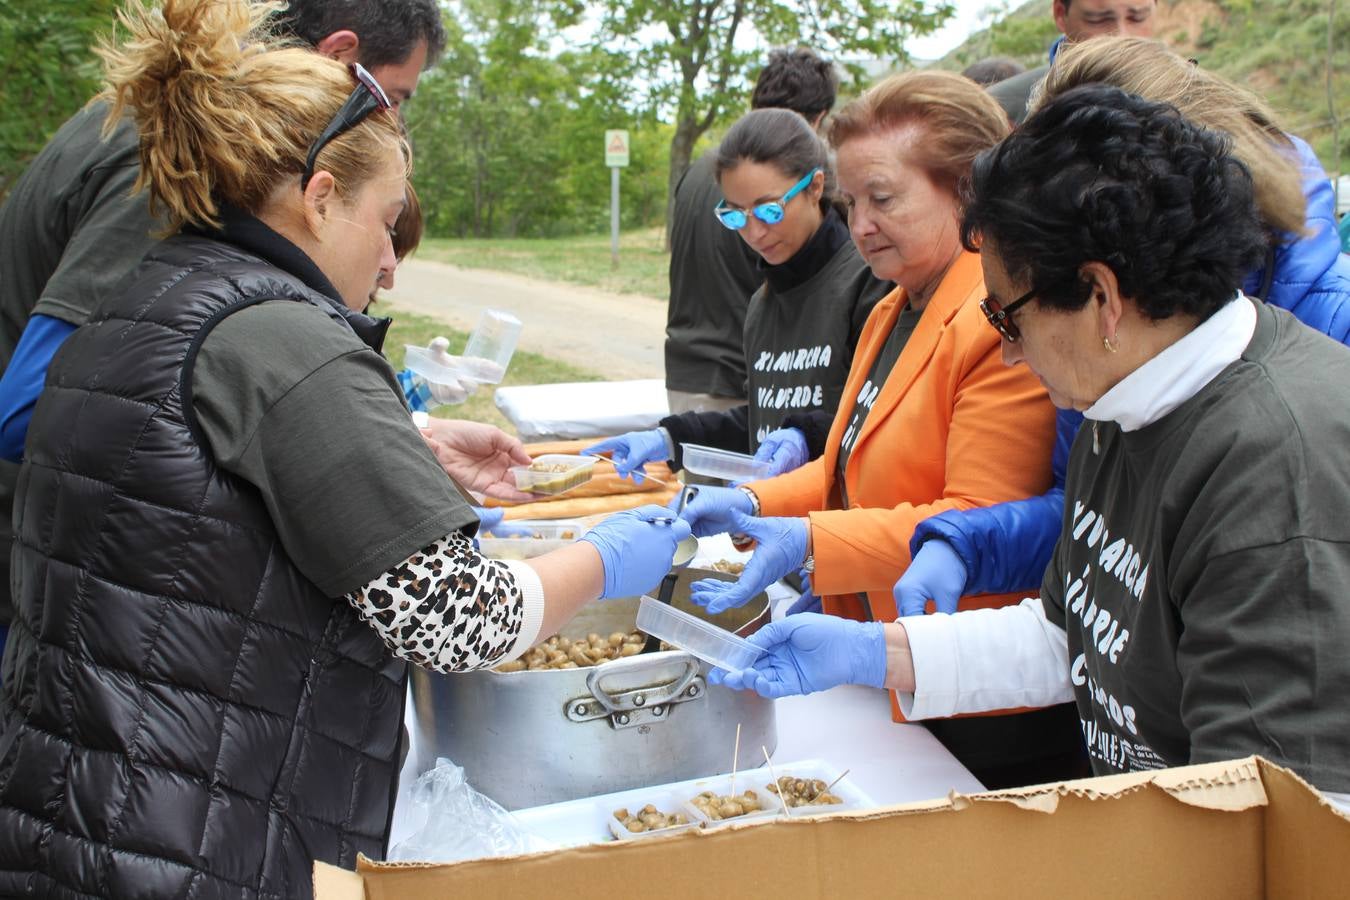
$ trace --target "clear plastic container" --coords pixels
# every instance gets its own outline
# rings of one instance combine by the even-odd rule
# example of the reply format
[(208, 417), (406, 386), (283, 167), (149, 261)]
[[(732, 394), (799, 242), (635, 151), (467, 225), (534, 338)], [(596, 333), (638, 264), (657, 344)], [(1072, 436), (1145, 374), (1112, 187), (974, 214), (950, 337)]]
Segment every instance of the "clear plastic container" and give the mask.
[(559, 494), (591, 481), (596, 460), (594, 457), (588, 457), (557, 454), (544, 454), (534, 459), (531, 465), (511, 467), (517, 488), (523, 492), (548, 496)]
[[(649, 790), (642, 792), (639, 800), (618, 808), (604, 810), (606, 823), (611, 833), (619, 841), (637, 840), (672, 834), (699, 827), (701, 820), (690, 814), (685, 805), (684, 799), (671, 792)], [(639, 815), (648, 805), (665, 816), (679, 815), (685, 819), (683, 823), (652, 829), (645, 826), (641, 831), (632, 831), (617, 814), (621, 812), (628, 812), (633, 815)]]
[(636, 622), (637, 629), (679, 648), (715, 666), (730, 670), (739, 670), (748, 667), (759, 657), (761, 651), (751, 643), (726, 630), (649, 596), (644, 595), (641, 599)]
[[(708, 827), (759, 820), (772, 817), (782, 813), (782, 806), (777, 797), (768, 793), (742, 773), (737, 773), (733, 784), (730, 775), (695, 783), (693, 793), (684, 798), (685, 808), (695, 820)], [(707, 792), (720, 797), (742, 797), (748, 794), (754, 797), (758, 808), (748, 812), (716, 818), (721, 813), (711, 813), (695, 804), (695, 799)]]
[(479, 380), (471, 379), (460, 365), (461, 358), (450, 355), (444, 350), (447, 344), (444, 338), (436, 338), (428, 348), (405, 344), (405, 367), (428, 383), (431, 398), (438, 404), (461, 403), (477, 389)]
[(683, 468), (697, 475), (729, 481), (749, 481), (768, 477), (771, 465), (768, 461), (756, 461), (753, 456), (684, 442), (682, 456)]
[(497, 384), (503, 379), (515, 349), (522, 327), (521, 321), (511, 313), (494, 309), (484, 309), (477, 324), (467, 343), (461, 364), (466, 374), (479, 382)]
[(482, 555), (496, 560), (523, 560), (543, 555), (578, 540), (586, 530), (586, 526), (576, 520), (521, 520), (502, 522), (502, 535), (492, 532), (480, 533), (478, 541)]

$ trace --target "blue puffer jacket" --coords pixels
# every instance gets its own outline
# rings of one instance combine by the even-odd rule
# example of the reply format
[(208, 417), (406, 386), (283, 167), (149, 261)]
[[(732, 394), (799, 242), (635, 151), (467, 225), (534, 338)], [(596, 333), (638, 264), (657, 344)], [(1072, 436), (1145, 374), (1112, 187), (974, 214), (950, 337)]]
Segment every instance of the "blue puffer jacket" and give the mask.
[[(966, 593), (1001, 593), (1038, 589), (1061, 529), (1064, 501), (1064, 479), (1070, 447), (1084, 418), (1080, 412), (1060, 410), (1053, 461), (1054, 487), (1041, 496), (965, 511), (950, 511), (927, 519), (918, 526), (911, 541), (911, 553), (916, 554), (924, 541), (936, 537), (947, 541), (967, 567)], [(1307, 235), (1276, 248), (1266, 301), (1288, 310), (1306, 324), (1345, 344), (1350, 344), (1350, 256), (1342, 253), (1336, 227), (1333, 187), (1315, 154), (1302, 139), (1290, 136), (1298, 151), (1307, 205)], [(1264, 268), (1251, 273), (1244, 285), (1245, 294), (1259, 296), (1267, 274)]]

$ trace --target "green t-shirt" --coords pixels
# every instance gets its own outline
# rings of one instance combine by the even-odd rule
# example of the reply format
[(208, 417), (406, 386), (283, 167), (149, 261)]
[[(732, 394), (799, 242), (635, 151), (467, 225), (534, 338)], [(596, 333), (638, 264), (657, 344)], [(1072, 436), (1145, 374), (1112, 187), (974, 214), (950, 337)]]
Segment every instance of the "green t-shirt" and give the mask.
[(411, 420), (388, 362), (321, 310), (306, 302), (274, 301), (243, 309), (225, 318), (204, 339), (193, 370), (194, 409), (218, 465), (258, 487), (288, 554), (300, 570), (329, 596), (338, 597), (357, 589), (446, 534), (476, 525), (476, 516), (452, 480), (444, 473)]
[(1094, 768), (1099, 774), (1216, 761), (1258, 753), (1297, 772), (1324, 790), (1350, 792), (1350, 728), (1344, 708), (1350, 687), (1350, 418), (1344, 385), (1350, 384), (1350, 351), (1279, 309), (1258, 305), (1258, 326), (1243, 355), (1177, 409), (1137, 431), (1124, 432), (1113, 422), (1096, 423), (1085, 424), (1070, 453), (1063, 530), (1040, 592), (1048, 619), (1066, 629), (1077, 708)]

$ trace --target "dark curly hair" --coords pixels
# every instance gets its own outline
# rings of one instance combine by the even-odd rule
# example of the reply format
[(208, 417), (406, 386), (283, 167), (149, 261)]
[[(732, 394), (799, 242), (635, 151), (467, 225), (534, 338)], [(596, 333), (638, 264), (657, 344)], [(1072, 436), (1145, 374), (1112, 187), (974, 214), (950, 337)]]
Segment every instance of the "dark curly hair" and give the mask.
[(1008, 138), (976, 159), (966, 191), (961, 237), (969, 250), (979, 242), (991, 245), (1012, 279), (1029, 285), (1041, 305), (1072, 312), (1088, 301), (1091, 286), (1079, 276), (1083, 264), (1100, 261), (1114, 272), (1123, 295), (1134, 300), (1141, 312), (1155, 321), (1181, 313), (1205, 320), (1231, 298), (1246, 274), (1261, 260), (1267, 243), (1248, 170), (1231, 154), (1229, 138), (1188, 122), (1170, 105), (1152, 102), (1113, 87), (1092, 83), (1067, 92), (1044, 105)]
[(444, 51), (447, 39), (441, 16), (441, 10), (436, 0), (290, 0), (276, 18), (275, 26), (279, 33), (296, 37), (313, 46), (335, 31), (350, 30), (359, 38), (358, 57), (366, 68), (399, 64), (405, 61), (419, 42), (426, 41), (428, 66), (438, 60)]
[(771, 52), (768, 62), (758, 76), (751, 98), (751, 109), (780, 108), (793, 110), (810, 121), (832, 109), (836, 100), (838, 85), (838, 75), (832, 62), (824, 59), (811, 50), (799, 47), (792, 49), (778, 49)]

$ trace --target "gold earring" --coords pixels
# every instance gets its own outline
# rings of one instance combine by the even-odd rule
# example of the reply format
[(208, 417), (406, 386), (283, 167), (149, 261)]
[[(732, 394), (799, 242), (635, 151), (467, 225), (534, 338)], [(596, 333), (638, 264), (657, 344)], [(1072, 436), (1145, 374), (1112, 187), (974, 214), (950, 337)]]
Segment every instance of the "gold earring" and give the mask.
[(1111, 353), (1116, 353), (1118, 350), (1118, 343), (1113, 345), (1109, 337), (1103, 335), (1102, 341), (1105, 349)]

